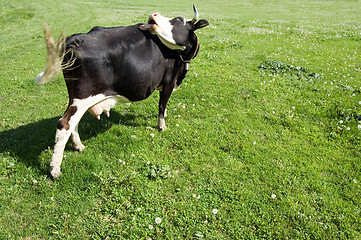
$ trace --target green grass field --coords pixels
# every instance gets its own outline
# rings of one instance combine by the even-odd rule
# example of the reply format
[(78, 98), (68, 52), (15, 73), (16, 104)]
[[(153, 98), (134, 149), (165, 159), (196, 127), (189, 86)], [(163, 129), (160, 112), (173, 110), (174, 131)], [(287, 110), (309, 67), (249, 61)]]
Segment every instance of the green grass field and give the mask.
[[(2, 0), (0, 6), (0, 239), (361, 239), (361, 74), (361, 1), (245, 1), (157, 1), (78, 1)], [(117, 105), (112, 111), (109, 120), (103, 115), (100, 121), (86, 114), (80, 123), (79, 132), (86, 149), (81, 153), (74, 151), (69, 143), (66, 149), (60, 178), (53, 182), (48, 174), (57, 122), (67, 107), (67, 91), (61, 74), (56, 81), (42, 86), (35, 85), (34, 78), (44, 68), (46, 57), (41, 21), (46, 21), (57, 37), (63, 29), (67, 35), (89, 31), (92, 26), (118, 26), (145, 22), (151, 13), (158, 12), (169, 17), (181, 16), (193, 18), (192, 3), (197, 5), (201, 19), (208, 19), (210, 26), (197, 32), (201, 45), (201, 49), (180, 89), (172, 94), (168, 107), (167, 130), (161, 133), (156, 130), (158, 93), (154, 93), (148, 100), (128, 105)]]

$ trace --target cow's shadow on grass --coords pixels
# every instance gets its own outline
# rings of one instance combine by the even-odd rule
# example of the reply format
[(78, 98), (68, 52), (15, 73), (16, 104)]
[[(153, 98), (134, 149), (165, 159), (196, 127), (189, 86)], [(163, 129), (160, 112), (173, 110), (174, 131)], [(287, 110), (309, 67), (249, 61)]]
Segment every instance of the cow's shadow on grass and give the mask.
[[(41, 174), (48, 174), (48, 166), (44, 166), (39, 159), (40, 154), (48, 149), (53, 149), (57, 122), (61, 116), (51, 118), (42, 120), (13, 129), (1, 132), (0, 133), (0, 154), (9, 155), (23, 162), (26, 166), (38, 169), (40, 170)], [(111, 116), (107, 119), (103, 114), (100, 121), (92, 117), (87, 113), (84, 115), (79, 125), (79, 133), (82, 141), (84, 141), (108, 130), (113, 124), (122, 124), (128, 126), (138, 126), (147, 121), (136, 121), (140, 118), (146, 119), (150, 116), (143, 116), (130, 113), (123, 115), (120, 114), (116, 111), (112, 111)], [(71, 151), (70, 138), (66, 149)]]

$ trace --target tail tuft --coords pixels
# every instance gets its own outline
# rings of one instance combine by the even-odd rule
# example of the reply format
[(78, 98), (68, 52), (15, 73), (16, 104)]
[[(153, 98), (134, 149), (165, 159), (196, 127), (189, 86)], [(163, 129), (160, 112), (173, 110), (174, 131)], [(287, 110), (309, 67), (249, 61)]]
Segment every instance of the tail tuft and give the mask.
[(62, 69), (62, 63), (65, 53), (64, 55), (65, 49), (65, 42), (66, 38), (62, 32), (61, 36), (60, 36), (57, 41), (54, 41), (53, 37), (52, 37), (50, 28), (47, 26), (45, 22), (43, 22), (44, 36), (46, 42), (47, 50), (47, 58), (45, 70), (41, 73), (35, 78), (35, 82), (40, 85), (40, 84), (44, 84), (50, 81), (52, 81), (53, 77), (60, 73)]
[(42, 79), (43, 76), (45, 72), (44, 70), (43, 72), (39, 73), (35, 79), (35, 83), (39, 85), (43, 84)]

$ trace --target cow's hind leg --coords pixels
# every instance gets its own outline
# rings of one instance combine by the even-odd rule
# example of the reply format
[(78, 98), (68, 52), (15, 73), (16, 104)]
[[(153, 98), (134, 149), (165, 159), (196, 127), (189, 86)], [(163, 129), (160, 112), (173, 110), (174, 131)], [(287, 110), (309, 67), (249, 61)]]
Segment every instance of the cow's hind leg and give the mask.
[(78, 131), (78, 127), (79, 123), (75, 128), (71, 135), (71, 138), (73, 145), (75, 149), (76, 150), (81, 152), (85, 147), (82, 143), (80, 139), (80, 137)]
[[(87, 109), (80, 109), (76, 106), (70, 106), (62, 118), (58, 122), (58, 127), (56, 133), (54, 149), (51, 161), (50, 162), (50, 173), (54, 179), (60, 176), (60, 167), (62, 160), (65, 146), (71, 134), (75, 131), (78, 124), (81, 118)], [(76, 136), (72, 138), (81, 141)]]
[(81, 150), (85, 147), (81, 143), (77, 128), (80, 120), (86, 111), (91, 107), (101, 101), (104, 100), (104, 96), (95, 96), (84, 99), (74, 99), (72, 103), (62, 118), (58, 122), (58, 127), (56, 132), (55, 143), (53, 154), (50, 163), (50, 173), (54, 179), (60, 176), (60, 167), (62, 160), (65, 146), (70, 136), (72, 135), (72, 140), (76, 149)]

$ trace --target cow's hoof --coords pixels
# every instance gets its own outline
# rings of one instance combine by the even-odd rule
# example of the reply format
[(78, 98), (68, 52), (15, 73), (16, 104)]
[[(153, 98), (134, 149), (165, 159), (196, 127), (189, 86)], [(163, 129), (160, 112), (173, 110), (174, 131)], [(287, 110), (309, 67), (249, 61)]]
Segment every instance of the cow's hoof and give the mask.
[(165, 125), (163, 126), (158, 126), (158, 130), (161, 131), (161, 132), (166, 130), (167, 128)]
[(158, 127), (159, 131), (163, 131), (167, 129), (167, 127), (166, 127), (164, 118), (160, 118), (159, 120), (158, 118)]
[(85, 148), (86, 147), (82, 144), (78, 144), (80, 145), (74, 146), (74, 149), (80, 152), (82, 152)]
[(60, 169), (61, 168), (55, 168), (51, 169), (50, 173), (53, 179), (59, 178), (61, 174)]

